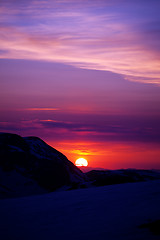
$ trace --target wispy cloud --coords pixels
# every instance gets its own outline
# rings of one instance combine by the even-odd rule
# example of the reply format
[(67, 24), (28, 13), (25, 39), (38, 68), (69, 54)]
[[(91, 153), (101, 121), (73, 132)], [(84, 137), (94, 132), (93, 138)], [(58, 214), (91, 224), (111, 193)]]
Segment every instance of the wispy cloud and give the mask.
[[(56, 111), (60, 109), (57, 108), (27, 108), (22, 110), (31, 111)], [(53, 121), (51, 120), (45, 120), (48, 121)]]
[(129, 141), (130, 142), (143, 142), (160, 143), (160, 133), (159, 118), (155, 119), (145, 119), (145, 115), (141, 120), (137, 117), (133, 119), (132, 117), (128, 118), (129, 117), (119, 117), (118, 115), (115, 121), (115, 116), (111, 116), (110, 120), (106, 120), (103, 125), (96, 121), (94, 123), (90, 123), (74, 121), (71, 122), (67, 121), (60, 121), (53, 119), (47, 119), (21, 120), (13, 122), (9, 121), (0, 122), (0, 131), (23, 132), (29, 134), (30, 132), (38, 136), (45, 135), (48, 137), (56, 136), (56, 139), (66, 140), (68, 141), (71, 139), (79, 139), (91, 141), (108, 142), (122, 141), (123, 142)]
[[(66, 63), (82, 68), (110, 71), (125, 75), (129, 80), (136, 81), (160, 84), (160, 47), (158, 35), (159, 31), (159, 25), (154, 23), (160, 21), (158, 11), (159, 5), (158, 1), (141, 1), (135, 1), (131, 3), (127, 1), (116, 1), (112, 4), (107, 1), (59, 1), (51, 1), (46, 1), (13, 1), (2, 1), (0, 10), (1, 14), (0, 21), (0, 33), (1, 58), (32, 59), (61, 62)], [(152, 14), (149, 12), (152, 6)]]

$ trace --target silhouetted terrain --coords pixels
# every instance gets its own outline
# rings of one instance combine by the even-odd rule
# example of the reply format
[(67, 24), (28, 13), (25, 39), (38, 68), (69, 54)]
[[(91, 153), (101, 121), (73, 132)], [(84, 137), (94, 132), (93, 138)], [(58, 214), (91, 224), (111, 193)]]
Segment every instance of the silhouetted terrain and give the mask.
[(54, 191), (59, 189), (64, 190), (68, 190), (93, 186), (100, 186), (124, 183), (144, 181), (160, 179), (160, 171), (127, 169), (128, 170), (94, 170), (84, 173), (71, 162), (60, 152), (53, 148), (37, 137), (22, 137), (16, 134), (4, 133), (0, 133), (0, 198), (18, 197), (30, 195), (41, 194)]
[(80, 187), (85, 181), (85, 175), (72, 163), (61, 153), (48, 145), (43, 141), (39, 138), (35, 137), (27, 137), (23, 138), (15, 134), (1, 133), (0, 136), (0, 197), (11, 197), (38, 194), (53, 191), (61, 187), (72, 188)]
[(152, 180), (156, 180), (160, 179), (160, 171), (152, 170), (146, 170), (128, 169), (123, 169), (119, 170), (93, 170), (86, 173), (86, 175), (88, 178), (92, 183), (92, 185), (97, 186), (111, 185), (114, 184), (138, 182)]

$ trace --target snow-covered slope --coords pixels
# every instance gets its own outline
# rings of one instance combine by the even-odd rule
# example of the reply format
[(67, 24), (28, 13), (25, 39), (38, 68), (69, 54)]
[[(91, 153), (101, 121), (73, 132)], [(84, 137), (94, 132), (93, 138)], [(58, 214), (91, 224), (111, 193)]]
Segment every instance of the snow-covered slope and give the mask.
[(60, 152), (46, 144), (45, 142), (40, 139), (36, 137), (29, 137), (23, 138), (15, 134), (1, 133), (0, 136), (0, 198), (23, 196), (33, 194), (38, 194), (53, 191), (57, 189), (65, 186), (67, 188), (74, 188), (82, 186), (85, 182), (85, 174), (84, 174)]
[(63, 240), (67, 239), (72, 240), (152, 240), (160, 240), (160, 235), (154, 235), (149, 229), (139, 227), (144, 224), (156, 221), (156, 220), (160, 219), (160, 180), (153, 181), (113, 185), (96, 188), (80, 189), (72, 191), (68, 191), (54, 192), (37, 196), (33, 196), (21, 198), (0, 200), (0, 237), (4, 240), (45, 240)]

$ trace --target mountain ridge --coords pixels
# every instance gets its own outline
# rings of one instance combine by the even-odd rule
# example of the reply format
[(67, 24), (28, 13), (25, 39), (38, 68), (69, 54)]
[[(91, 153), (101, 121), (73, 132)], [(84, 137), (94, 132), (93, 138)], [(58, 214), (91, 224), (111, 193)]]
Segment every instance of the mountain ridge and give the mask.
[[(84, 184), (86, 176), (71, 162), (62, 153), (48, 145), (44, 141), (37, 137), (22, 137), (16, 134), (4, 133), (0, 133), (0, 169), (1, 175), (0, 182), (0, 192), (2, 196), (10, 197), (14, 197), (24, 195), (36, 194), (38, 194), (46, 192), (50, 192), (65, 186), (68, 189), (77, 187), (77, 188)], [(30, 191), (29, 189), (34, 187), (34, 191)]]

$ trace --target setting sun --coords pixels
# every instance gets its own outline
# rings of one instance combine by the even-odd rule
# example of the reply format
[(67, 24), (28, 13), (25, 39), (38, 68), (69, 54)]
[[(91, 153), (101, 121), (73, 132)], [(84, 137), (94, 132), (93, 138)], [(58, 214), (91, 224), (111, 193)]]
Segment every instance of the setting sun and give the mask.
[(79, 167), (82, 166), (86, 167), (87, 165), (88, 167), (88, 161), (86, 159), (82, 158), (78, 158), (75, 162), (75, 165)]

